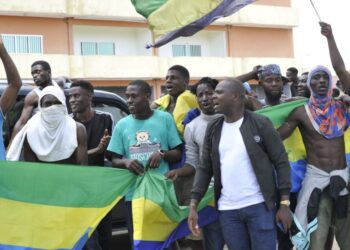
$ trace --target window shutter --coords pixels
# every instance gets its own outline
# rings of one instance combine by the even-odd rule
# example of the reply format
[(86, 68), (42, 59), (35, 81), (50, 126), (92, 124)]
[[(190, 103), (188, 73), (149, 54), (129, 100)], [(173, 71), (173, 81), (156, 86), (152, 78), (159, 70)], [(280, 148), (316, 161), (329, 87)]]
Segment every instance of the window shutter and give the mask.
[(15, 37), (16, 51), (18, 53), (28, 53), (28, 36), (21, 36), (19, 35)]
[(172, 53), (174, 57), (179, 56), (186, 56), (186, 46), (184, 45), (177, 45), (173, 44), (172, 47)]
[(42, 53), (43, 49), (42, 48), (42, 37), (40, 36), (28, 36), (28, 53), (33, 53), (38, 54)]
[(201, 46), (199, 45), (189, 45), (190, 55), (191, 56), (201, 56)]
[(16, 52), (15, 43), (15, 36), (13, 35), (2, 35), (3, 40), (6, 50), (10, 53), (14, 53)]
[(96, 43), (94, 42), (81, 42), (81, 55), (96, 55), (97, 53)]
[(97, 44), (98, 52), (99, 55), (115, 55), (115, 48), (114, 43), (110, 42), (101, 42)]

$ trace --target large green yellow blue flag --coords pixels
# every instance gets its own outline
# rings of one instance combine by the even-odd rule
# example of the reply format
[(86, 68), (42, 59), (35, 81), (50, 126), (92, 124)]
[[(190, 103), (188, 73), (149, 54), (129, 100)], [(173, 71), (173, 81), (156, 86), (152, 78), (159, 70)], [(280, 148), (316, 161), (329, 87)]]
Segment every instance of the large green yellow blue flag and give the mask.
[(136, 179), (135, 175), (125, 170), (96, 167), (87, 167), (33, 163), (0, 161), (0, 249), (12, 250), (49, 249), (82, 249), (88, 238), (101, 220), (125, 194), (129, 187)]
[[(136, 176), (127, 170), (109, 168), (73, 166), (58, 164), (52, 164), (0, 161), (0, 249), (12, 250), (53, 249), (82, 249), (88, 238), (103, 218), (136, 182), (136, 190), (133, 198), (134, 238), (135, 249), (163, 249), (177, 239), (189, 234), (186, 220), (189, 208), (178, 206), (173, 184), (162, 175), (149, 171), (140, 176)], [(200, 205), (200, 225), (206, 224), (216, 219), (217, 215), (213, 206), (213, 191), (210, 189)]]
[(149, 47), (159, 47), (181, 36), (191, 36), (207, 26), (219, 18), (228, 16), (236, 12), (242, 8), (257, 0), (131, 0), (137, 12), (146, 18), (150, 27), (154, 34), (157, 40), (155, 44), (149, 45)]

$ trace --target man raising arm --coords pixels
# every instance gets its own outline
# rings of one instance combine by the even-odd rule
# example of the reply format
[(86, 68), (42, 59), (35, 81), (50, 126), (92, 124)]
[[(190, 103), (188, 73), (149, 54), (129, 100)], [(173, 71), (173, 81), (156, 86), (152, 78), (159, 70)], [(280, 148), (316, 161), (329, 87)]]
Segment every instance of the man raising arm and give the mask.
[[(8, 53), (4, 45), (4, 44), (2, 39), (0, 35), (0, 57), (4, 66), (8, 83), (8, 85), (0, 98), (0, 130), (2, 133), (2, 126), (4, 117), (11, 108), (16, 101), (16, 97), (20, 88), (22, 84), (20, 76), (16, 67)], [(0, 141), (0, 160), (5, 160), (5, 147), (4, 147), (2, 134), (1, 132)]]

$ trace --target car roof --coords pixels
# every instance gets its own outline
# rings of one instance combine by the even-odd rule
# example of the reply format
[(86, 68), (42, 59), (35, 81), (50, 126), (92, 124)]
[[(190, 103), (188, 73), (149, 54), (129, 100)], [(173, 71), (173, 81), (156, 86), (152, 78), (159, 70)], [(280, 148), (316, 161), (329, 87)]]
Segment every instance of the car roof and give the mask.
[[(93, 101), (98, 102), (102, 102), (106, 104), (117, 104), (124, 112), (129, 113), (126, 101), (120, 96), (114, 93), (106, 91), (94, 89)], [(22, 85), (19, 91), (18, 95), (21, 96), (26, 96), (29, 92), (35, 88), (35, 86), (31, 85)], [(7, 86), (7, 85), (3, 84), (0, 84), (0, 97)], [(69, 89), (65, 88), (64, 91), (66, 96), (70, 95), (69, 94)]]

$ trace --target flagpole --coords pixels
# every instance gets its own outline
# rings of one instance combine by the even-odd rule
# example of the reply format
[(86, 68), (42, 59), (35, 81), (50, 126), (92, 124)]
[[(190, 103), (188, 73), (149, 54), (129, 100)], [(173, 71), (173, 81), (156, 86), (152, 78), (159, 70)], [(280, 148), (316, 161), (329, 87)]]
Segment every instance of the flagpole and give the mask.
[(320, 22), (321, 22), (321, 19), (319, 14), (312, 0), (310, 0), (310, 2)]

